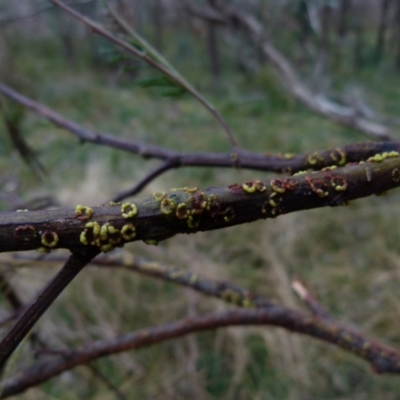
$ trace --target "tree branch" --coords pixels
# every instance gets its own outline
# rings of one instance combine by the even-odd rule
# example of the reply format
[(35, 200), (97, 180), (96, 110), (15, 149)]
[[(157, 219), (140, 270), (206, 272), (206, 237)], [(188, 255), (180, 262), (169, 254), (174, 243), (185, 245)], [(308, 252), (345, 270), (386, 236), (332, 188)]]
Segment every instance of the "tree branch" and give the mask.
[[(105, 252), (130, 241), (143, 240), (150, 245), (180, 233), (191, 233), (219, 229), (261, 219), (272, 218), (291, 212), (328, 206), (338, 206), (352, 200), (383, 192), (400, 186), (400, 158), (398, 152), (385, 152), (374, 156), (363, 162), (351, 164), (341, 168), (326, 168), (320, 171), (261, 181), (256, 180), (217, 188), (209, 188), (203, 191), (193, 188), (172, 189), (167, 193), (163, 192), (155, 193), (150, 197), (123, 204), (109, 203), (108, 205), (90, 208), (79, 205), (74, 209), (13, 212), (0, 212), (0, 252), (39, 249), (43, 251), (49, 251), (54, 248), (81, 249), (94, 246)], [(331, 156), (333, 160), (342, 157), (342, 153), (333, 150)], [(310, 158), (309, 163), (315, 162), (314, 158)]]
[(308, 335), (336, 345), (370, 362), (375, 372), (380, 373), (400, 373), (400, 353), (361, 334), (351, 328), (344, 326), (333, 320), (307, 314), (278, 305), (272, 305), (266, 308), (234, 310), (214, 313), (203, 316), (188, 318), (156, 327), (136, 331), (119, 337), (115, 339), (92, 342), (78, 348), (59, 351), (63, 359), (51, 361), (47, 360), (38, 362), (31, 367), (6, 380), (1, 386), (1, 399), (23, 392), (30, 387), (35, 386), (65, 371), (80, 365), (88, 363), (99, 358), (138, 348), (141, 348), (192, 333), (229, 326), (262, 325), (271, 325), (285, 328), (291, 331)]
[(21, 342), (38, 320), (54, 301), (63, 290), (89, 261), (100, 252), (95, 248), (88, 248), (86, 249), (73, 252), (62, 269), (44, 289), (32, 303), (20, 316), (17, 321), (0, 343), (0, 369), (4, 368), (5, 363)]
[[(235, 163), (232, 158), (232, 153), (194, 152), (180, 152), (153, 145), (149, 145), (126, 139), (118, 138), (108, 134), (89, 130), (64, 117), (53, 110), (19, 93), (4, 83), (0, 82), (0, 92), (11, 100), (15, 101), (58, 126), (69, 131), (83, 141), (110, 147), (140, 155), (144, 158), (156, 158), (166, 162), (164, 166), (159, 167), (163, 172), (169, 169), (184, 167), (232, 167)], [(241, 168), (277, 172), (292, 173), (307, 169), (317, 170), (327, 166), (336, 165), (342, 166), (347, 162), (356, 162), (364, 160), (378, 153), (400, 150), (400, 142), (372, 142), (370, 143), (353, 144), (339, 148), (297, 155), (290, 154), (278, 155), (252, 152), (245, 150), (240, 150), (240, 159), (239, 164)], [(143, 180), (148, 184), (147, 177)], [(157, 173), (152, 172), (156, 178)], [(137, 193), (137, 189), (131, 190)]]

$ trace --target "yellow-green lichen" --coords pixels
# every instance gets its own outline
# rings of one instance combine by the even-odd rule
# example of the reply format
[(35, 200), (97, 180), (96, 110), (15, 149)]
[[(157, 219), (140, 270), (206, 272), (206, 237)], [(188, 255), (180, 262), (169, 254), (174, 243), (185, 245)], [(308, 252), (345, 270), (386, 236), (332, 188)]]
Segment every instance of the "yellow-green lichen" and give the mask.
[(178, 219), (183, 219), (188, 218), (188, 217), (190, 214), (189, 209), (188, 211), (187, 204), (185, 203), (181, 203), (177, 205), (176, 211), (176, 215)]
[(246, 192), (250, 194), (252, 194), (256, 192), (256, 191), (260, 192), (264, 192), (266, 189), (266, 185), (262, 182), (258, 180), (254, 180), (256, 181), (246, 182), (242, 184), (242, 189)]
[(343, 192), (341, 191), (346, 191), (348, 187), (348, 184), (344, 176), (336, 176), (331, 178), (331, 185), (334, 189), (336, 191)]
[(99, 245), (101, 252), (106, 253), (111, 251), (115, 249), (115, 245), (114, 247), (113, 244), (107, 243), (105, 244), (104, 244), (100, 246)]
[[(157, 192), (153, 193), (153, 196), (154, 200), (159, 201), (161, 201), (166, 195), (167, 194), (163, 191), (161, 192)], [(171, 189), (172, 192), (175, 189)]]
[(160, 203), (160, 208), (161, 212), (165, 215), (169, 215), (170, 214), (174, 211), (175, 207), (175, 203), (174, 202), (171, 198), (166, 197), (162, 199)]
[(293, 174), (293, 176), (295, 176), (304, 175), (308, 173), (308, 171), (306, 170), (301, 170), (303, 171), (299, 171)]
[(384, 152), (380, 154), (376, 154), (373, 156), (367, 159), (367, 161), (374, 162), (381, 162), (386, 159), (389, 158), (394, 158), (399, 157), (399, 153), (395, 151), (390, 151), (392, 152)]
[(41, 236), (41, 243), (45, 246), (50, 248), (54, 248), (58, 243), (59, 242), (59, 238), (57, 233), (53, 231), (45, 231)]
[(122, 237), (127, 241), (130, 241), (136, 237), (136, 228), (131, 224), (127, 224), (122, 227), (121, 232)]
[(107, 226), (108, 232), (108, 243), (115, 245), (119, 244), (120, 243), (122, 239), (120, 230), (114, 227), (114, 226), (110, 224)]
[(101, 231), (101, 227), (99, 223), (95, 222), (94, 221), (93, 229), (92, 227), (93, 235), (96, 236), (100, 235)]
[(242, 299), (242, 306), (245, 308), (255, 308), (255, 304), (250, 298), (246, 297)]
[(184, 191), (187, 193), (194, 193), (198, 190), (197, 187), (184, 187)]
[(93, 209), (90, 207), (85, 206), (81, 205), (77, 205), (75, 208), (75, 216), (80, 219), (90, 219), (93, 215)]
[(198, 227), (199, 225), (199, 219), (194, 217), (193, 215), (188, 215), (187, 220), (187, 224), (190, 229), (194, 229)]
[(367, 161), (372, 162), (381, 162), (385, 159), (382, 156), (382, 154), (376, 154), (373, 156), (368, 158)]
[(396, 169), (393, 169), (391, 174), (392, 176), (392, 180), (397, 183), (398, 182), (400, 181), (400, 170), (398, 168), (394, 168)]
[(330, 158), (338, 165), (345, 165), (346, 163), (346, 156), (345, 152), (341, 149), (339, 148), (337, 148), (330, 153)]
[(272, 207), (277, 207), (279, 203), (279, 200), (278, 202), (274, 200), (278, 200), (278, 196), (276, 192), (272, 193), (269, 197), (269, 205)]
[(282, 185), (281, 180), (276, 179), (272, 179), (270, 183), (271, 187), (271, 188), (274, 192), (283, 194), (285, 191), (286, 190), (284, 186)]
[(319, 162), (323, 162), (324, 160), (322, 156), (319, 153), (315, 152), (310, 154), (307, 156), (307, 165), (313, 166), (317, 164)]
[(126, 219), (135, 217), (138, 213), (138, 209), (136, 205), (132, 203), (123, 203), (121, 207), (121, 209), (122, 217)]
[(108, 237), (108, 229), (109, 223), (107, 222), (101, 226), (99, 234), (100, 234), (100, 239), (105, 242), (107, 241)]
[(285, 159), (289, 160), (294, 158), (295, 156), (295, 154), (293, 153), (284, 153), (283, 156)]
[(159, 243), (159, 241), (151, 239), (147, 239), (143, 241), (144, 243), (148, 245), (152, 245), (157, 246)]
[(80, 237), (80, 241), (83, 245), (87, 245), (89, 244), (86, 236), (86, 232), (85, 230), (81, 232)]
[(324, 168), (323, 167), (321, 171), (330, 171), (334, 170), (338, 168), (336, 165), (330, 165), (332, 166), (328, 166)]
[(242, 298), (241, 294), (231, 289), (225, 289), (221, 294), (221, 298), (226, 301), (233, 304), (240, 305)]

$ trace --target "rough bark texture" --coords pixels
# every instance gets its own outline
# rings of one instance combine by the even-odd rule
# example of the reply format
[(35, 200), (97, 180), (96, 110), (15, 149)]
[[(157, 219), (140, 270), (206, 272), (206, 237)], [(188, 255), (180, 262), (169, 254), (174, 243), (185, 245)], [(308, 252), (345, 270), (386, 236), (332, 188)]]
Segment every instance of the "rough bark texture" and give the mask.
[[(341, 168), (327, 167), (320, 171), (262, 181), (251, 181), (218, 188), (209, 188), (203, 191), (193, 188), (184, 188), (172, 189), (167, 193), (163, 192), (155, 193), (150, 197), (122, 204), (112, 203), (97, 207), (76, 206), (76, 209), (58, 210), (4, 212), (0, 214), (0, 252), (38, 249), (48, 251), (54, 248), (67, 248), (73, 250), (88, 246), (95, 246), (105, 253), (129, 241), (144, 240), (151, 245), (179, 233), (190, 233), (224, 228), (260, 219), (271, 218), (290, 212), (320, 207), (342, 205), (351, 200), (381, 193), (393, 188), (400, 186), (400, 160), (399, 153), (392, 151), (376, 155), (363, 162), (351, 164)], [(344, 165), (347, 161), (345, 155), (339, 148), (330, 152), (331, 160)], [(321, 154), (316, 152), (309, 155), (307, 161), (310, 166), (324, 161)]]

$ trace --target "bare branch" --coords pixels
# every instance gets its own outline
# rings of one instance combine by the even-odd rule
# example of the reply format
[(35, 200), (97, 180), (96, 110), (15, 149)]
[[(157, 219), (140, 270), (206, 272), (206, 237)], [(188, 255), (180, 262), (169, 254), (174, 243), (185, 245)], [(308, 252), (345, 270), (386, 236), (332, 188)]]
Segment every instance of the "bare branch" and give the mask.
[(44, 289), (32, 303), (30, 306), (25, 309), (16, 322), (0, 343), (0, 369), (4, 368), (5, 363), (21, 342), (38, 320), (54, 301), (63, 290), (89, 261), (100, 252), (95, 248), (88, 248), (86, 249), (73, 252), (68, 260), (62, 269)]
[[(21, 94), (5, 84), (0, 82), (0, 93), (15, 101), (58, 126), (71, 132), (83, 141), (110, 147), (140, 155), (145, 158), (155, 158), (167, 162), (150, 173), (154, 178), (144, 177), (143, 182), (147, 184), (158, 175), (159, 169), (163, 172), (169, 169), (192, 166), (199, 167), (232, 167), (235, 163), (232, 153), (194, 152), (180, 152), (153, 145), (145, 144), (126, 139), (121, 139), (105, 133), (95, 132), (85, 128), (65, 118), (53, 110)], [(364, 160), (378, 153), (400, 150), (400, 142), (372, 143), (351, 144), (340, 148), (309, 153), (300, 155), (287, 154), (279, 155), (252, 152), (245, 150), (240, 150), (240, 159), (238, 163), (241, 168), (257, 170), (292, 173), (307, 169), (318, 170), (324, 167), (335, 165), (341, 166), (348, 162), (356, 162)], [(132, 195), (142, 188), (142, 183), (139, 183), (130, 194), (124, 193), (120, 196)]]
[[(203, 294), (218, 298), (228, 303), (242, 307), (251, 308), (269, 307), (275, 303), (259, 295), (242, 288), (229, 282), (213, 280), (187, 270), (179, 268), (173, 268), (163, 264), (134, 256), (127, 252), (118, 251), (111, 254), (97, 256), (89, 265), (106, 268), (115, 268), (119, 267), (133, 271), (154, 278), (174, 283), (183, 286), (191, 288)], [(37, 263), (41, 261), (46, 263), (53, 262), (58, 264), (65, 261), (65, 257), (55, 254), (49, 254), (39, 260), (30, 256), (26, 256), (14, 255), (16, 265), (26, 265), (26, 263)]]
[(51, 361), (40, 361), (24, 371), (20, 371), (17, 375), (4, 381), (1, 386), (1, 398), (5, 398), (22, 392), (76, 366), (85, 364), (102, 357), (134, 349), (141, 348), (192, 333), (229, 326), (262, 325), (269, 325), (282, 327), (291, 331), (308, 335), (336, 345), (368, 361), (377, 373), (400, 373), (400, 352), (381, 344), (362, 334), (333, 320), (307, 314), (278, 305), (271, 305), (270, 307), (255, 309), (244, 309), (213, 313), (203, 316), (188, 318), (156, 327), (140, 330), (109, 340), (104, 340), (88, 343), (75, 349), (61, 350), (62, 359)]

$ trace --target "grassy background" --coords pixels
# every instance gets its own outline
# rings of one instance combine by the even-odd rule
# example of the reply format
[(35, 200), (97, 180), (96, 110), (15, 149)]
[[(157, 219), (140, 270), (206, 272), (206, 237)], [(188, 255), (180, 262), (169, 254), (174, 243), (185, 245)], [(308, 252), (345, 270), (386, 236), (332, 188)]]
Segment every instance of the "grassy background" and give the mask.
[[(227, 280), (295, 308), (302, 308), (289, 286), (295, 275), (307, 281), (327, 308), (336, 317), (394, 345), (400, 345), (400, 292), (399, 207), (400, 193), (395, 191), (386, 196), (364, 199), (345, 207), (308, 211), (219, 231), (174, 237), (156, 247), (134, 242), (123, 250), (204, 274), (211, 278)], [(398, 377), (374, 375), (367, 364), (334, 347), (275, 328), (246, 327), (225, 329), (186, 337), (148, 348), (98, 360), (92, 364), (132, 399), (360, 399), (400, 399), (400, 383)], [(5, 35), (8, 57), (3, 66), (3, 79), (24, 92), (84, 126), (139, 141), (187, 151), (229, 151), (227, 139), (211, 117), (194, 100), (187, 98), (175, 100), (163, 97), (155, 90), (143, 90), (129, 74), (117, 74), (116, 66), (96, 67), (91, 62), (87, 42), (80, 45), (75, 63), (67, 63), (56, 40), (17, 38)], [(358, 133), (335, 125), (313, 114), (287, 97), (266, 67), (252, 76), (242, 76), (230, 64), (230, 54), (225, 54), (223, 74), (218, 91), (212, 90), (202, 43), (186, 34), (169, 43), (167, 52), (180, 68), (222, 111), (241, 145), (246, 149), (270, 152), (306, 152), (368, 139)], [(56, 347), (74, 346), (96, 339), (114, 337), (132, 330), (228, 307), (220, 302), (167, 283), (159, 282), (122, 270), (110, 271), (87, 267), (36, 326), (45, 341)], [(22, 122), (24, 135), (50, 173), (43, 181), (38, 180), (16, 154), (2, 128), (0, 135), (0, 176), (4, 182), (16, 182), (20, 197), (27, 199), (42, 194), (53, 194), (63, 207), (103, 203), (120, 191), (129, 188), (157, 164), (127, 153), (79, 142), (74, 136), (27, 112)], [(19, 396), (23, 399), (112, 399), (116, 396), (88, 367), (79, 367)], [(386, 67), (366, 67), (356, 76), (344, 65), (335, 76), (337, 88), (348, 84), (363, 85), (374, 108), (394, 115), (400, 111), (397, 91), (400, 79)], [(172, 187), (226, 185), (249, 179), (264, 179), (271, 174), (238, 170), (188, 168), (171, 172), (151, 183), (142, 195)], [(10, 268), (7, 256), (2, 255), (3, 264), (13, 284), (27, 301), (55, 274), (53, 269), (40, 265), (16, 269)], [(31, 361), (30, 344), (26, 341), (13, 359), (9, 375)], [(190, 58), (183, 55), (188, 48), (195, 52)], [(140, 75), (147, 76), (151, 73), (140, 66)], [(3, 314), (7, 308), (5, 300), (1, 300)]]

